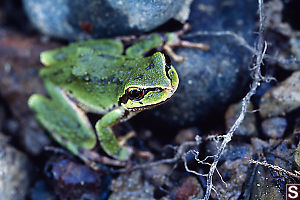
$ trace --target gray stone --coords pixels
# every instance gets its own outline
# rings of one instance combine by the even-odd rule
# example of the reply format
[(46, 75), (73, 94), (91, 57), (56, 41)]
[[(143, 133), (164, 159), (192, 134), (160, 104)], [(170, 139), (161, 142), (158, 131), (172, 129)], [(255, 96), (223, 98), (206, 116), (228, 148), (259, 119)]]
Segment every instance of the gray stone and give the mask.
[[(266, 37), (268, 38), (268, 42), (273, 44), (268, 47), (268, 55), (274, 55), (278, 59), (289, 59), (293, 58), (298, 59), (300, 58), (300, 41), (294, 32), (291, 21), (294, 21), (293, 17), (286, 16), (287, 13), (291, 13), (296, 12), (292, 9), (297, 9), (297, 6), (292, 6), (295, 8), (291, 8), (288, 4), (294, 1), (287, 3), (281, 0), (271, 0), (264, 3), (265, 11), (265, 23)], [(276, 63), (282, 68), (291, 71), (296, 71), (300, 69), (299, 63), (295, 62), (296, 63), (291, 62), (289, 63)]]
[(1, 144), (0, 153), (0, 200), (21, 200), (25, 199), (28, 190), (32, 175), (30, 173), (30, 164), (28, 159), (25, 155), (8, 144), (7, 143), (7, 139), (0, 133), (0, 146)]
[[(290, 39), (291, 52), (292, 52), (294, 56), (295, 54), (295, 59), (300, 59), (300, 39), (298, 37), (294, 37)], [(292, 70), (297, 71), (295, 70), (300, 70), (300, 66), (299, 63), (291, 63), (293, 64), (282, 65), (283, 68), (288, 70)]]
[[(244, 184), (244, 189), (243, 194), (238, 198), (244, 200), (248, 199), (251, 200), (263, 199), (274, 200), (283, 200), (285, 195), (285, 190), (286, 184), (294, 182), (291, 178), (281, 178), (287, 175), (281, 170), (283, 169), (287, 171), (292, 172), (294, 167), (293, 162), (293, 154), (296, 148), (293, 144), (293, 141), (289, 139), (285, 140), (271, 140), (267, 143), (268, 142), (258, 141), (261, 139), (252, 140), (253, 145), (255, 154), (252, 158), (261, 162), (261, 164), (253, 164), (249, 165), (248, 177)], [(260, 159), (258, 155), (264, 155), (264, 159)]]
[(133, 171), (132, 173), (128, 174), (122, 174), (116, 179), (112, 180), (111, 186), (111, 190), (113, 191), (109, 198), (109, 200), (133, 200), (137, 199), (144, 200), (152, 200), (156, 199), (153, 196), (155, 187), (147, 181), (143, 181), (141, 172), (139, 171)]
[(262, 122), (262, 129), (264, 134), (269, 137), (274, 138), (280, 138), (283, 136), (287, 126), (287, 122), (285, 118), (277, 117), (273, 118), (271, 118), (267, 119)]
[(26, 151), (36, 155), (40, 154), (43, 150), (44, 147), (50, 144), (50, 139), (46, 134), (42, 128), (37, 122), (33, 113), (29, 108), (27, 103), (29, 96), (35, 93), (40, 93), (45, 94), (44, 85), (38, 75), (38, 70), (41, 66), (40, 61), (40, 52), (46, 49), (50, 49), (58, 46), (57, 42), (42, 42), (40, 36), (30, 36), (18, 33), (19, 32), (0, 29), (0, 89), (0, 95), (12, 115), (11, 119), (6, 119), (6, 123), (3, 123), (3, 128), (15, 136), (18, 141)]
[[(248, 88), (247, 84), (250, 78), (248, 68), (251, 63), (251, 53), (239, 46), (233, 38), (228, 36), (220, 37), (209, 36), (205, 37), (195, 37), (190, 41), (197, 42), (206, 42), (211, 48), (207, 51), (203, 51), (196, 49), (179, 48), (176, 52), (188, 60), (180, 63), (173, 63), (179, 75), (180, 83), (178, 90), (169, 102), (155, 109), (154, 114), (162, 119), (181, 124), (192, 123), (196, 121), (206, 121), (209, 114), (214, 117), (224, 111), (227, 105), (234, 100), (242, 96), (243, 90)], [(254, 0), (240, 1), (231, 1), (226, 3), (220, 0), (200, 0), (194, 1), (191, 7), (191, 12), (189, 22), (192, 28), (190, 33), (194, 33), (201, 30), (230, 30), (242, 36), (251, 44), (255, 35), (253, 34), (255, 26), (256, 10), (256, 3)]]
[(4, 108), (1, 104), (0, 102), (0, 132), (2, 130), (3, 124), (5, 117), (5, 113)]
[(204, 195), (204, 192), (197, 178), (192, 176), (188, 176), (184, 181), (181, 186), (175, 189), (174, 192), (175, 199), (179, 200), (183, 200), (187, 199), (190, 200), (203, 199)]
[(240, 198), (242, 199), (246, 199), (255, 200), (259, 199), (278, 200), (284, 200), (279, 188), (276, 186), (275, 182), (270, 174), (266, 169), (266, 168), (262, 166), (258, 166), (255, 171), (256, 171), (253, 179), (254, 179), (252, 183), (250, 183), (249, 182), (249, 186), (253, 186), (249, 188), (250, 198), (246, 197), (247, 198)]
[[(253, 149), (250, 144), (244, 143), (229, 143), (223, 153), (220, 159), (218, 160), (221, 162), (223, 162), (227, 160), (232, 160), (230, 161), (236, 160), (242, 158), (251, 157), (251, 156), (253, 153)], [(209, 155), (216, 155), (219, 148), (221, 144), (220, 142), (217, 142), (213, 140), (208, 142), (205, 148), (208, 153), (209, 151)]]
[(260, 105), (260, 113), (263, 118), (276, 116), (283, 115), (296, 109), (300, 107), (300, 71), (296, 71), (298, 72), (295, 72), (288, 78), (277, 86), (271, 89), (263, 95)]
[(187, 1), (183, 0), (167, 0), (163, 1), (147, 0), (87, 0), (83, 1), (79, 0), (23, 0), (24, 7), (32, 23), (42, 32), (49, 35), (70, 40), (75, 40), (93, 37), (103, 37), (130, 34), (135, 34), (148, 31), (157, 27), (172, 18), (176, 18), (182, 20), (182, 23), (188, 17), (191, 0)]
[(221, 174), (221, 175), (226, 181), (226, 185), (222, 182), (218, 181), (218, 182), (214, 184), (215, 186), (216, 191), (218, 191), (218, 194), (214, 193), (212, 193), (212, 197), (215, 199), (220, 199), (220, 197), (222, 197), (221, 199), (226, 199), (235, 200), (239, 199), (242, 190), (243, 184), (246, 178), (247, 174), (248, 166), (249, 164), (247, 159), (245, 158), (240, 158), (236, 160), (226, 160), (218, 169)]
[(31, 190), (30, 199), (33, 200), (55, 200), (57, 199), (54, 193), (49, 188), (49, 187), (44, 180), (40, 180), (36, 182)]
[(53, 189), (55, 193), (59, 199), (68, 199), (73, 200), (82, 199), (94, 200), (103, 199), (107, 196), (106, 189), (108, 186), (110, 180), (110, 176), (108, 174), (101, 170), (96, 171), (91, 168), (83, 163), (79, 163), (67, 158), (62, 156), (58, 157), (54, 157), (48, 161), (46, 165), (45, 170), (48, 176), (51, 177), (51, 184)]

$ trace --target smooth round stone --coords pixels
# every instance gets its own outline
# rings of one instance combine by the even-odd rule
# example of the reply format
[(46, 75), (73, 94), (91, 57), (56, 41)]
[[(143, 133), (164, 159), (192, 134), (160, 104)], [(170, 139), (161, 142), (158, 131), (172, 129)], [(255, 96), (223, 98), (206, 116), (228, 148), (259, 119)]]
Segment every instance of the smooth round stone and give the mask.
[(148, 31), (157, 27), (172, 18), (177, 18), (183, 21), (188, 17), (190, 0), (166, 0), (162, 1), (148, 0), (63, 0), (23, 0), (25, 10), (31, 21), (40, 31), (48, 35), (60, 38), (71, 40), (85, 39), (92, 37), (103, 37), (130, 34), (135, 34)]
[(287, 127), (287, 122), (285, 118), (279, 117), (275, 117), (273, 118), (265, 119), (262, 123), (262, 130), (265, 135), (271, 138), (275, 138), (274, 139), (283, 137), (285, 131)]
[(9, 144), (7, 143), (8, 139), (0, 132), (0, 146), (1, 144), (0, 153), (0, 200), (19, 200), (26, 199), (26, 195), (28, 191), (31, 181), (33, 177), (32, 168), (31, 162), (25, 154), (19, 151)]
[(282, 82), (277, 86), (269, 90), (262, 96), (261, 101), (259, 106), (260, 110), (260, 114), (263, 118), (272, 117), (283, 115), (285, 115), (288, 113), (298, 109), (300, 106), (300, 86), (299, 88), (300, 82), (300, 71), (297, 71), (293, 73), (292, 72), (291, 76)]
[[(185, 125), (197, 122), (207, 122), (209, 117), (214, 119), (218, 116), (221, 116), (228, 104), (241, 97), (249, 87), (247, 85), (250, 79), (249, 72), (249, 67), (251, 67), (251, 63), (252, 54), (244, 48), (239, 45), (232, 37), (228, 36), (217, 37), (215, 36), (198, 37), (190, 38), (192, 42), (204, 42), (211, 46), (209, 51), (203, 51), (198, 49), (182, 48), (177, 49), (176, 52), (188, 60), (180, 63), (173, 63), (179, 75), (180, 83), (177, 91), (170, 101), (153, 110), (154, 114), (162, 120), (171, 122), (175, 125)], [(198, 0), (193, 2), (189, 22), (192, 28), (190, 33), (194, 33), (201, 30), (229, 30), (244, 37), (252, 46), (255, 36), (256, 13), (257, 5), (254, 0), (238, 1), (231, 1), (227, 4), (220, 0)]]

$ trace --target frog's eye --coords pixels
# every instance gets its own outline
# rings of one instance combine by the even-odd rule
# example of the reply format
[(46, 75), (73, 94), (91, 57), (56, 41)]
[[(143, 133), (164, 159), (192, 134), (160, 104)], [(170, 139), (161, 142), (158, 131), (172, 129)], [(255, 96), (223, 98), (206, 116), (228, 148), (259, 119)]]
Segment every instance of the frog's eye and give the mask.
[(144, 90), (139, 88), (128, 88), (127, 90), (128, 98), (132, 100), (139, 100), (143, 98), (144, 96)]

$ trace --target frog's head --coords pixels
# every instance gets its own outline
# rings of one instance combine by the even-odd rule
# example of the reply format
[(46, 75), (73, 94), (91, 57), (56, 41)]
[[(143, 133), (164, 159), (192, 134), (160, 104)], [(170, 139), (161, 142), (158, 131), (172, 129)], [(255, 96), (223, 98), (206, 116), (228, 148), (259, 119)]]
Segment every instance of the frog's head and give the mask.
[(166, 62), (165, 56), (162, 53), (158, 52), (149, 57), (145, 58), (139, 60), (137, 64), (138, 67), (132, 71), (125, 86), (123, 93), (119, 100), (119, 104), (123, 106), (126, 109), (133, 112), (151, 108), (164, 102), (170, 98), (173, 95), (177, 88), (179, 83), (179, 79), (177, 73), (172, 65)]

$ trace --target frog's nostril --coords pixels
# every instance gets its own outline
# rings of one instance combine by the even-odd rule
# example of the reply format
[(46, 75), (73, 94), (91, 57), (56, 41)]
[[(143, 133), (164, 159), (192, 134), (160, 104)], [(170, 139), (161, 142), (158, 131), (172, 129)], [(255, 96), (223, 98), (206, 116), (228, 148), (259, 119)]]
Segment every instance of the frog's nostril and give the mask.
[(171, 68), (169, 65), (166, 65), (165, 68), (166, 72), (169, 73), (167, 72), (172, 69)]
[(158, 87), (154, 89), (156, 90), (154, 91), (158, 92), (162, 92), (164, 90), (160, 87)]

